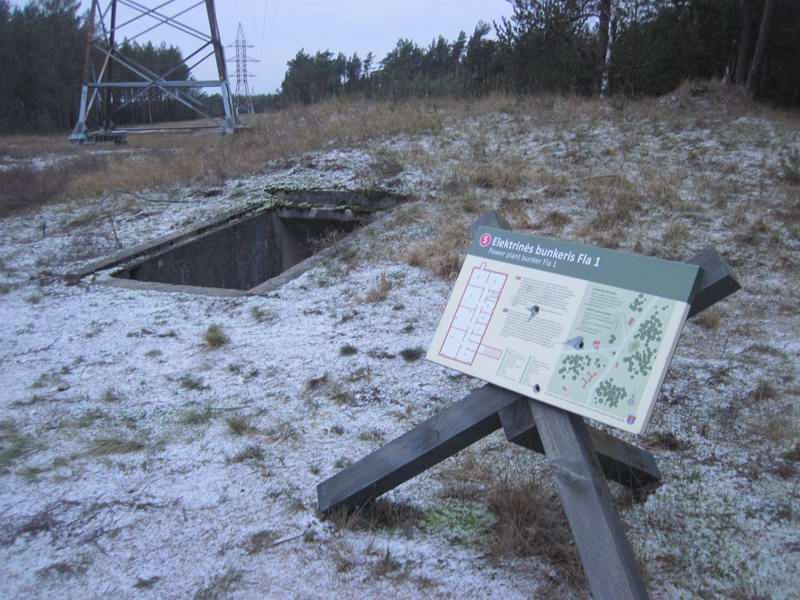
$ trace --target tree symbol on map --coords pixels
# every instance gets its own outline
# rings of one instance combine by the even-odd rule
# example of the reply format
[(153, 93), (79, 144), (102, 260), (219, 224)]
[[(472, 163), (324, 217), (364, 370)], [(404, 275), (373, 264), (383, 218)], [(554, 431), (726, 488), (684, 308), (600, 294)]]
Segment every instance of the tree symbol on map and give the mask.
[(613, 383), (613, 377), (606, 380), (601, 381), (596, 389), (595, 396), (596, 403), (607, 406), (610, 408), (615, 408), (619, 405), (620, 401), (624, 399), (626, 395), (626, 389)]
[(645, 299), (644, 295), (640, 293), (629, 305), (628, 307), (632, 312), (636, 312), (640, 313), (644, 311)]
[[(657, 352), (658, 345), (661, 341), (663, 336), (663, 324), (656, 309), (642, 324), (628, 348), (629, 354), (622, 359), (626, 365), (631, 380), (638, 376), (648, 376), (653, 365)], [(662, 306), (660, 311), (665, 311), (668, 307)]]
[(561, 362), (562, 366), (558, 372), (565, 381), (569, 376), (574, 381), (579, 377), (585, 368), (589, 367), (592, 361), (591, 357), (584, 355), (572, 354), (564, 357)]

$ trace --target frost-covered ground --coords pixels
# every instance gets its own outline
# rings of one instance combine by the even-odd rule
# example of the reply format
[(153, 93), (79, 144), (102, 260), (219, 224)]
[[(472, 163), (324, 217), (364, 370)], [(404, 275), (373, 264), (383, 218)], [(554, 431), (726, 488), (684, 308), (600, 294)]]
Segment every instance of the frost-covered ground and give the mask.
[[(699, 321), (687, 324), (647, 435), (637, 441), (655, 453), (665, 484), (643, 499), (613, 489), (654, 598), (796, 598), (800, 574), (798, 462), (800, 190), (780, 161), (800, 145), (797, 121), (727, 114), (719, 107), (662, 107), (656, 112), (551, 106), (535, 110), (522, 104), (475, 116), (451, 117), (438, 134), (387, 139), (266, 165), (262, 174), (227, 182), (220, 196), (205, 197), (195, 188), (57, 205), (0, 221), (0, 390), (0, 597), (241, 597), (561, 597), (583, 593), (560, 585), (560, 566), (540, 557), (499, 556), (486, 550), (494, 516), (480, 497), (466, 500), (447, 491), (470, 474), (544, 472), (543, 458), (509, 446), (498, 433), (388, 495), (393, 502), (418, 508), (418, 518), (406, 527), (341, 528), (315, 513), (316, 484), (461, 397), (480, 383), (400, 352), (427, 347), (451, 286), (430, 271), (458, 250), (453, 234), (486, 209), (503, 209), (518, 229), (683, 259), (711, 244), (731, 263), (743, 289)], [(265, 197), (268, 186), (363, 188), (380, 186), (420, 198), (358, 232), (351, 247), (335, 248), (323, 263), (268, 297), (220, 298), (110, 288), (89, 279), (68, 287), (61, 276), (118, 248), (147, 240)], [(217, 350), (206, 349), (202, 334), (216, 323), (231, 340)], [(386, 298), (373, 304), (363, 300), (384, 275), (392, 284)]]

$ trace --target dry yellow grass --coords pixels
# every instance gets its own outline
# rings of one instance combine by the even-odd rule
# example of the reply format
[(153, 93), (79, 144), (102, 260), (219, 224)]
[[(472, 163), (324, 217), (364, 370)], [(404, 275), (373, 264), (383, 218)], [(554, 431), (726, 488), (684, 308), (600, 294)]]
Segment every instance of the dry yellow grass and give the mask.
[(435, 237), (427, 242), (416, 244), (400, 258), (412, 266), (426, 268), (437, 276), (446, 279), (452, 279), (457, 276), (463, 261), (463, 253), (470, 239), (468, 225), (463, 218), (455, 218), (443, 217), (436, 229)]
[(627, 223), (631, 221), (634, 213), (638, 211), (644, 199), (638, 190), (635, 183), (622, 175), (590, 177), (584, 181), (584, 190), (588, 196), (588, 204), (590, 208), (600, 211), (601, 215), (606, 215), (615, 222)]
[(484, 506), (494, 517), (493, 521), (480, 531), (480, 542), (490, 560), (500, 562), (510, 558), (537, 556), (547, 561), (557, 570), (560, 583), (578, 593), (585, 588), (584, 576), (564, 512), (561, 507), (551, 478), (545, 473), (531, 471), (529, 465), (511, 460), (507, 472), (501, 474), (473, 451), (469, 451), (438, 471), (437, 475), (444, 486), (439, 496), (458, 505), (464, 503), (474, 506)]
[(706, 329), (715, 330), (720, 327), (722, 320), (722, 313), (718, 306), (714, 306), (697, 315), (692, 322)]
[(309, 107), (298, 107), (261, 116), (249, 127), (230, 137), (194, 136), (181, 139), (180, 150), (170, 155), (145, 156), (143, 160), (132, 161), (124, 156), (115, 161), (114, 168), (99, 176), (82, 177), (73, 182), (71, 193), (76, 196), (95, 196), (113, 189), (143, 189), (189, 182), (218, 183), (227, 178), (256, 171), (264, 167), (267, 162), (329, 147), (352, 145), (373, 138), (404, 133), (419, 133), (436, 130), (441, 125), (441, 116), (433, 109), (418, 103), (389, 104), (360, 101), (329, 101)]
[(393, 287), (392, 281), (383, 273), (377, 282), (376, 286), (368, 291), (363, 300), (364, 303), (373, 304), (381, 302), (387, 298)]
[(528, 166), (522, 157), (515, 155), (509, 156), (499, 156), (488, 162), (480, 162), (468, 165), (463, 168), (461, 175), (467, 183), (479, 188), (494, 189), (505, 191), (514, 191), (526, 183)]
[[(77, 147), (69, 145), (66, 133), (50, 136), (9, 136), (0, 138), (0, 153), (21, 159), (50, 154), (62, 156), (68, 177), (61, 190), (49, 195), (48, 201), (98, 198), (113, 190), (139, 191), (181, 185), (216, 185), (226, 179), (260, 171), (270, 161), (334, 147), (350, 147), (373, 139), (401, 134), (414, 135), (440, 131), (446, 123), (455, 123), (489, 114), (509, 114), (517, 134), (524, 134), (530, 127), (551, 124), (557, 127), (584, 126), (610, 119), (623, 124), (633, 119), (649, 119), (658, 124), (682, 123), (710, 117), (709, 104), (719, 103), (726, 113), (761, 115), (797, 127), (797, 112), (779, 111), (748, 103), (728, 102), (731, 91), (717, 83), (710, 82), (711, 93), (696, 101), (685, 89), (676, 91), (676, 96), (693, 98), (676, 108), (675, 102), (650, 99), (618, 105), (595, 98), (549, 95), (527, 97), (493, 94), (477, 99), (414, 99), (392, 102), (352, 98), (334, 99), (311, 106), (300, 106), (257, 116), (235, 136), (221, 137), (214, 132), (132, 135), (128, 148), (102, 147), (111, 151), (99, 157), (94, 153), (101, 147)], [(479, 189), (509, 192), (535, 184), (546, 197), (561, 197), (574, 187), (575, 178), (534, 164), (512, 151), (489, 151), (485, 130), (474, 131), (471, 160), (455, 168), (453, 193)], [(674, 181), (656, 172), (642, 175), (638, 196), (677, 208), (681, 199), (675, 192)], [(439, 162), (446, 157), (440, 152), (433, 156), (419, 148), (416, 156), (412, 145), (404, 159), (425, 168), (425, 162)], [(629, 217), (635, 195), (624, 183), (621, 191), (629, 196), (616, 202), (615, 216)], [(594, 201), (601, 201), (611, 185), (595, 182), (584, 186)], [(0, 204), (31, 206), (43, 203), (38, 194), (21, 202), (0, 200)], [(379, 168), (403, 169), (402, 163), (396, 159), (378, 164)]]
[[(354, 99), (324, 101), (312, 106), (301, 106), (258, 116), (250, 125), (233, 136), (223, 137), (212, 133), (131, 135), (129, 145), (123, 148), (107, 147), (111, 152), (99, 160), (88, 152), (94, 148), (69, 146), (66, 134), (50, 136), (17, 136), (0, 139), (0, 149), (11, 156), (28, 157), (51, 153), (68, 155), (70, 177), (58, 194), (51, 195), (48, 201), (95, 198), (115, 190), (137, 191), (162, 188), (180, 184), (218, 184), (230, 177), (256, 172), (263, 168), (269, 161), (333, 147), (351, 146), (371, 139), (402, 134), (417, 134), (439, 131), (445, 112), (442, 107), (416, 100), (400, 102), (378, 102)], [(30, 208), (45, 202), (27, 203)]]
[(505, 198), (500, 201), (500, 207), (504, 217), (507, 219), (515, 230), (530, 230), (535, 228), (536, 224), (530, 220), (528, 212), (530, 208), (530, 203), (522, 199), (512, 198)]
[(511, 556), (538, 556), (545, 559), (558, 570), (560, 578), (570, 587), (580, 589), (585, 587), (584, 575), (568, 524), (552, 484), (543, 477), (533, 475), (526, 478), (495, 478), (486, 491), (487, 504), (497, 518), (486, 543), (488, 555), (495, 559)]

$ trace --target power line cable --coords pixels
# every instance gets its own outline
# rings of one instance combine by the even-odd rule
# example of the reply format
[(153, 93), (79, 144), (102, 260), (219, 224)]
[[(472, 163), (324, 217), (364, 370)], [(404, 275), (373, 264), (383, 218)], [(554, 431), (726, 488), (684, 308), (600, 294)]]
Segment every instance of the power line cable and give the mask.
[[(275, 11), (274, 11), (270, 28), (269, 34), (265, 36), (266, 29), (267, 11), (268, 0), (265, 0), (265, 4), (264, 19), (262, 29), (262, 35), (259, 54), (262, 58), (262, 63), (267, 61), (263, 60), (265, 44), (266, 40), (272, 39), (280, 10), (280, 0), (277, 0)], [(260, 71), (260, 63), (256, 68), (256, 77)]]
[[(263, 14), (262, 23), (261, 39), (259, 47), (259, 56), (263, 58), (264, 52), (264, 45), (266, 33), (268, 10), (269, 5), (268, 0), (264, 0), (264, 10)], [(260, 73), (260, 62), (255, 69), (254, 77), (257, 78)]]
[(266, 35), (266, 30), (268, 10), (268, 0), (264, 0), (264, 10), (262, 22), (262, 26), (260, 46), (260, 52), (263, 53), (265, 37)]

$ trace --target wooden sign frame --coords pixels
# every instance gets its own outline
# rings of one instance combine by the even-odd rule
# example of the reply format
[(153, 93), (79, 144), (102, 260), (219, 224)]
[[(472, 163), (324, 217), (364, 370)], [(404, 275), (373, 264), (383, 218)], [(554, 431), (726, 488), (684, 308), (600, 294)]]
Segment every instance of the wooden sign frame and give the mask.
[[(325, 513), (344, 507), (353, 508), (371, 501), (502, 427), (508, 441), (545, 455), (550, 465), (593, 597), (599, 600), (645, 599), (649, 597), (631, 547), (609, 493), (606, 477), (635, 490), (660, 481), (661, 475), (652, 454), (587, 424), (583, 417), (487, 383), (448, 408), (318, 485), (318, 509)], [(701, 268), (688, 319), (740, 289), (728, 266), (714, 249), (705, 249), (688, 261)], [(474, 225), (510, 229), (509, 223), (494, 211), (481, 216)]]

